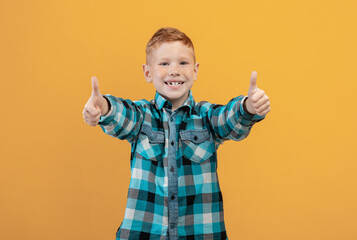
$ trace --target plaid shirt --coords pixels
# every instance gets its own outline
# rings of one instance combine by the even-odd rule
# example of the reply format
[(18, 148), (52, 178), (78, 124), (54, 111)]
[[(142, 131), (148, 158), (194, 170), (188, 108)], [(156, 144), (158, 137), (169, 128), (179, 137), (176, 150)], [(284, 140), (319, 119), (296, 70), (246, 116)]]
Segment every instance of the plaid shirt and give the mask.
[(150, 102), (146, 100), (134, 101), (126, 100), (109, 95), (105, 95), (111, 106), (108, 114), (101, 117), (99, 123), (104, 132), (116, 138), (128, 140), (131, 144), (131, 177), (124, 219), (117, 232), (117, 239), (146, 240), (176, 239), (197, 239), (208, 240), (228, 239), (224, 222), (222, 197), (217, 174), (217, 147), (226, 140), (242, 140), (248, 135), (253, 124), (265, 118), (258, 115), (252, 115), (244, 111), (243, 106), (244, 96), (236, 97), (223, 106), (204, 102), (195, 103), (190, 90), (189, 96), (183, 105), (172, 112), (172, 104), (156, 92), (155, 99)]

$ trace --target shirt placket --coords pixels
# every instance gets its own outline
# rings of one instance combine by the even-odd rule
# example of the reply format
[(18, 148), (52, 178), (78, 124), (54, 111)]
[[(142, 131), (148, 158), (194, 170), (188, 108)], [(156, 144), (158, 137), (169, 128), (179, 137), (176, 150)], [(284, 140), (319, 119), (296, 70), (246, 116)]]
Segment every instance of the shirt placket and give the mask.
[(177, 230), (178, 216), (178, 186), (177, 169), (176, 154), (178, 147), (178, 142), (176, 130), (177, 127), (175, 122), (176, 112), (172, 113), (172, 115), (170, 110), (168, 113), (169, 119), (168, 117), (169, 127), (169, 136), (168, 159), (168, 191), (169, 213), (169, 232), (170, 240), (177, 239), (178, 234)]

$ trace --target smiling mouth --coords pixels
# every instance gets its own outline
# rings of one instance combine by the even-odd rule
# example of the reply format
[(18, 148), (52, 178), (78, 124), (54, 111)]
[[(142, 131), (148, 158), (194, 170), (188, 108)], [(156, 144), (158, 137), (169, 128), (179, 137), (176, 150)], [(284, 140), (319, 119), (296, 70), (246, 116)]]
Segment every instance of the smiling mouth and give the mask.
[(185, 82), (165, 82), (166, 85), (175, 86), (181, 85)]

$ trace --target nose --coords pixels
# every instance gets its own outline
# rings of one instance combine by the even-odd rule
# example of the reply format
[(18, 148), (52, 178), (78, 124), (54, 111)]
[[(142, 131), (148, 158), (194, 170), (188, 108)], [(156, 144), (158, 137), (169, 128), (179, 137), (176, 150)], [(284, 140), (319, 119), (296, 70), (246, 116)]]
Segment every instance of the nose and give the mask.
[(180, 76), (177, 66), (175, 64), (171, 64), (173, 65), (170, 65), (169, 72), (168, 72), (170, 76)]

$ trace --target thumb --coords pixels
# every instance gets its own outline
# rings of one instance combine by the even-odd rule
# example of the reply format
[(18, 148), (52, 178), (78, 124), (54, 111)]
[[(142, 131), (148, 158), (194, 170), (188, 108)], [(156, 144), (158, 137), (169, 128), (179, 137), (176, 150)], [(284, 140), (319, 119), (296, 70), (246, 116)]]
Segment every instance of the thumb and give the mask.
[(251, 75), (250, 82), (250, 84), (248, 94), (249, 95), (255, 90), (258, 88), (257, 85), (257, 72), (255, 71), (253, 71)]
[(102, 96), (101, 95), (101, 94), (99, 90), (99, 84), (97, 79), (94, 75), (91, 79), (92, 85), (92, 97)]

